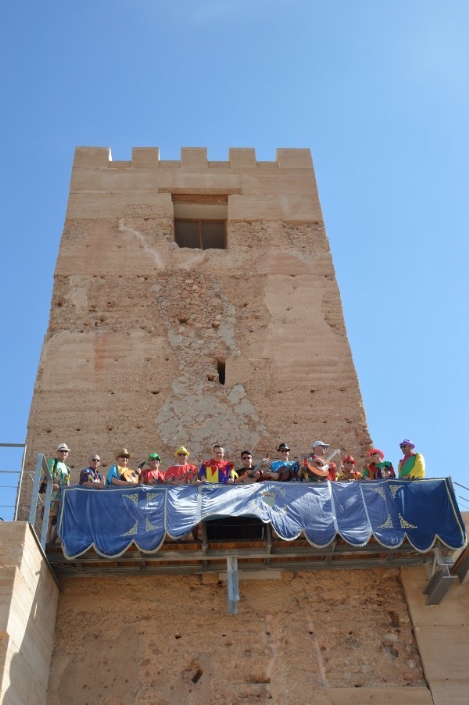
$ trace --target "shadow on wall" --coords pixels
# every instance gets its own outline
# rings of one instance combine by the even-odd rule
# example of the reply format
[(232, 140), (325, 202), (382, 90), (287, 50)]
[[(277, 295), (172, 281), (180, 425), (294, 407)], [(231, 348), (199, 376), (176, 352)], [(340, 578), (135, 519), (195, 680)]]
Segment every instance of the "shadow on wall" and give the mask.
[[(1, 574), (10, 579), (11, 595), (8, 618), (8, 632), (5, 657), (5, 671), (3, 675), (3, 684), (6, 688), (1, 699), (2, 705), (48, 705), (47, 690), (53, 643), (58, 594), (58, 590), (47, 563), (41, 557), (39, 571), (33, 572), (38, 562), (32, 561), (29, 565), (23, 555), (23, 564), (27, 564), (24, 570), (14, 566), (4, 566)], [(29, 576), (24, 574), (28, 570), (32, 570)], [(31, 599), (27, 613), (29, 599)]]

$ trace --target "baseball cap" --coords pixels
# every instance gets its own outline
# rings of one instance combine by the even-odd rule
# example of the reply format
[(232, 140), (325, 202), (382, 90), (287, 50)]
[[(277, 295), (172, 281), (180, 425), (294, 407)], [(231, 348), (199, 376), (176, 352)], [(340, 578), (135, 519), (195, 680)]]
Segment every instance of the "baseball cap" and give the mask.
[(329, 447), (330, 444), (325, 443), (319, 440), (317, 440), (313, 442), (312, 447), (314, 449), (321, 446), (325, 448)]

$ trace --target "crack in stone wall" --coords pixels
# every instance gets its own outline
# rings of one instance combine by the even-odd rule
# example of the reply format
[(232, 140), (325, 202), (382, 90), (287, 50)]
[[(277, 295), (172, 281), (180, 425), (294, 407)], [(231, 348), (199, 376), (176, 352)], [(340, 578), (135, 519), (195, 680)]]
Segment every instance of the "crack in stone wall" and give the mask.
[(181, 374), (172, 382), (171, 390), (156, 419), (162, 438), (169, 445), (186, 440), (196, 452), (201, 452), (217, 440), (231, 447), (254, 446), (266, 431), (254, 407), (247, 397), (244, 386), (239, 383), (228, 389), (220, 382), (217, 364), (229, 365), (231, 359), (241, 355), (235, 340), (236, 315), (234, 307), (224, 294), (222, 285), (216, 275), (192, 271), (189, 277), (185, 272), (172, 271), (159, 277), (158, 282), (153, 288), (157, 295), (156, 302)]

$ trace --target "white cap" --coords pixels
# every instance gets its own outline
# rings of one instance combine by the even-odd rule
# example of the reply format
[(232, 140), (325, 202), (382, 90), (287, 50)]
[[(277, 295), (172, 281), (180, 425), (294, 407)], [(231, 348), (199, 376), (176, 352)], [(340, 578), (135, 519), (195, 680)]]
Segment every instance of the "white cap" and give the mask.
[(321, 446), (326, 448), (330, 445), (319, 440), (317, 440), (312, 444), (312, 448), (314, 449)]
[(57, 450), (57, 451), (61, 451), (62, 450), (70, 452), (70, 450), (66, 443), (62, 443), (58, 445)]

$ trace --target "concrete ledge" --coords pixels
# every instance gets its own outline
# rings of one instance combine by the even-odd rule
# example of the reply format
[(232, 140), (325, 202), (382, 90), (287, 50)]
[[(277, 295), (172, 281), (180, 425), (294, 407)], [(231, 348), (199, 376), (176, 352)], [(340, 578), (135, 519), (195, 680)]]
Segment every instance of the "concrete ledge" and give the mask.
[(375, 705), (433, 705), (432, 695), (428, 689), (419, 687), (391, 688), (382, 687), (378, 688), (358, 688), (328, 689), (327, 693), (330, 697), (332, 705), (364, 705), (368, 703)]

